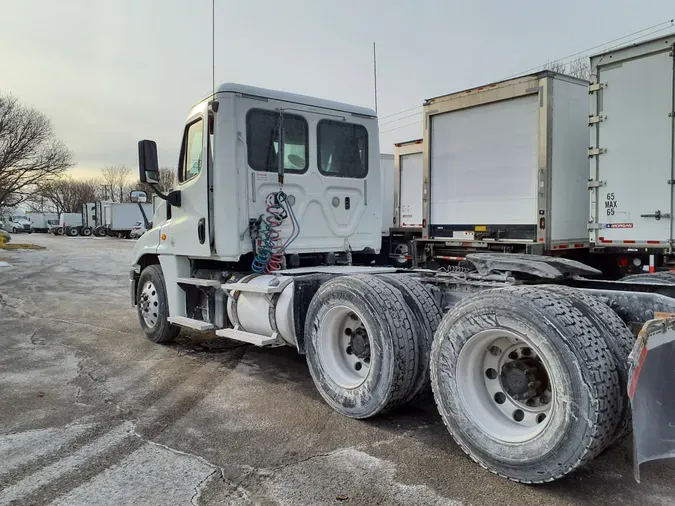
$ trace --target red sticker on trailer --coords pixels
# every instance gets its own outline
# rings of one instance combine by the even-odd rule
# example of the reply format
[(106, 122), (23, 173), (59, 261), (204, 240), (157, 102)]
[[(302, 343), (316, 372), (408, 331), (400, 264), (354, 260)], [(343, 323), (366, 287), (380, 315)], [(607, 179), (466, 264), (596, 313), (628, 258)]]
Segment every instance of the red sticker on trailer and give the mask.
[(610, 224), (605, 224), (605, 228), (629, 229), (633, 228), (633, 223), (614, 223)]

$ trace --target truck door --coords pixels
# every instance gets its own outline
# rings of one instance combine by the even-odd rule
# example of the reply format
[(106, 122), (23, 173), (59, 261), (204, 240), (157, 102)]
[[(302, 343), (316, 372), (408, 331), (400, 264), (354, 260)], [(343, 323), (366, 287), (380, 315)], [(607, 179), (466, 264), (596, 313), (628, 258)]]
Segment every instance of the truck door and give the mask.
[(185, 126), (178, 165), (178, 183), (177, 188), (181, 193), (181, 207), (171, 207), (171, 224), (169, 241), (173, 254), (198, 257), (207, 257), (211, 255), (211, 240), (209, 228), (209, 201), (211, 197), (207, 167), (210, 166), (209, 149), (213, 132), (213, 122), (210, 118), (205, 102), (192, 109)]
[[(359, 251), (365, 248), (379, 249), (381, 240), (381, 200), (378, 150), (368, 149), (379, 145), (375, 134), (369, 139), (366, 121), (346, 113), (342, 116), (335, 114), (335, 119), (307, 110), (300, 110), (296, 107), (285, 111), (281, 107), (283, 113), (284, 165), (284, 190), (290, 197), (296, 217), (301, 224), (301, 233), (288, 251), (302, 253), (352, 250)], [(246, 146), (249, 171), (249, 219), (256, 220), (266, 212), (266, 197), (271, 193), (279, 190), (278, 175), (278, 127), (280, 119), (279, 108), (267, 102), (264, 109), (260, 102), (250, 101), (250, 107), (244, 108), (240, 121), (246, 121)], [(291, 220), (286, 220), (281, 229), (283, 238), (288, 238), (292, 228)]]
[(597, 152), (590, 152), (592, 163), (597, 162), (599, 186), (596, 190), (595, 209), (598, 244), (666, 244), (672, 239), (673, 185), (673, 94), (674, 66), (671, 47), (662, 52), (599, 67), (596, 80), (602, 87), (596, 92), (597, 108), (597, 137), (591, 136)]

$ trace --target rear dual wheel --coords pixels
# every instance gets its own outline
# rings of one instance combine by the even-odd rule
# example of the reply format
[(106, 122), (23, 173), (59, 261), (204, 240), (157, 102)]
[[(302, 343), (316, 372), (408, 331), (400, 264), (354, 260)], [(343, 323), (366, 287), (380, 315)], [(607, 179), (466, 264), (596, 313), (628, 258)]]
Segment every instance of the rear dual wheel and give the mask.
[(624, 395), (612, 353), (603, 336), (603, 329), (589, 319), (569, 295), (531, 287), (510, 287), (480, 293), (465, 299), (446, 314), (436, 334), (431, 353), (431, 377), (434, 397), (443, 420), (456, 441), (471, 458), (492, 472), (515, 481), (537, 483), (555, 480), (572, 471), (604, 450), (617, 436), (622, 419), (622, 411), (614, 403), (614, 397)]
[(336, 411), (351, 418), (367, 418), (404, 404), (408, 400), (418, 375), (418, 356), (414, 333), (415, 318), (400, 292), (385, 281), (369, 274), (337, 277), (323, 284), (312, 299), (306, 314), (305, 329), (306, 356), (311, 376), (321, 396)]

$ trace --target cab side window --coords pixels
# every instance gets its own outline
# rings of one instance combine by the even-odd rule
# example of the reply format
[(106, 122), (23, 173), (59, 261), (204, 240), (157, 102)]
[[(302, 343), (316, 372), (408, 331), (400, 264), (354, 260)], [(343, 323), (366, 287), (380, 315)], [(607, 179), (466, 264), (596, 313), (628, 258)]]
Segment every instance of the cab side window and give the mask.
[(201, 170), (203, 162), (203, 121), (199, 119), (186, 127), (183, 146), (181, 152), (181, 161), (179, 173), (179, 181), (182, 182), (188, 181), (199, 174)]

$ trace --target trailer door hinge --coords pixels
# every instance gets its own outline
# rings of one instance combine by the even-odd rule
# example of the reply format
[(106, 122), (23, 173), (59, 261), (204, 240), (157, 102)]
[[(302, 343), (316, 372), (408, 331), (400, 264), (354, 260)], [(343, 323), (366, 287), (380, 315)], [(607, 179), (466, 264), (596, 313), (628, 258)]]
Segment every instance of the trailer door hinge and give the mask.
[(590, 180), (592, 181), (588, 181), (588, 189), (592, 189), (604, 186), (606, 185), (606, 181), (600, 181), (594, 180), (596, 181)]
[(594, 116), (590, 116), (589, 119), (589, 125), (593, 125), (598, 123), (607, 119), (607, 115), (605, 114), (599, 114), (601, 115)]
[(669, 112), (668, 115), (668, 117), (675, 117), (675, 112)]
[(589, 93), (592, 93), (598, 91), (607, 87), (607, 83), (594, 83), (596, 84), (591, 84), (589, 87)]
[(597, 230), (604, 229), (604, 224), (598, 223), (589, 223), (588, 226), (588, 230), (591, 231)]
[(607, 152), (607, 148), (589, 148), (588, 152), (588, 156), (590, 157), (594, 156), (598, 156)]

